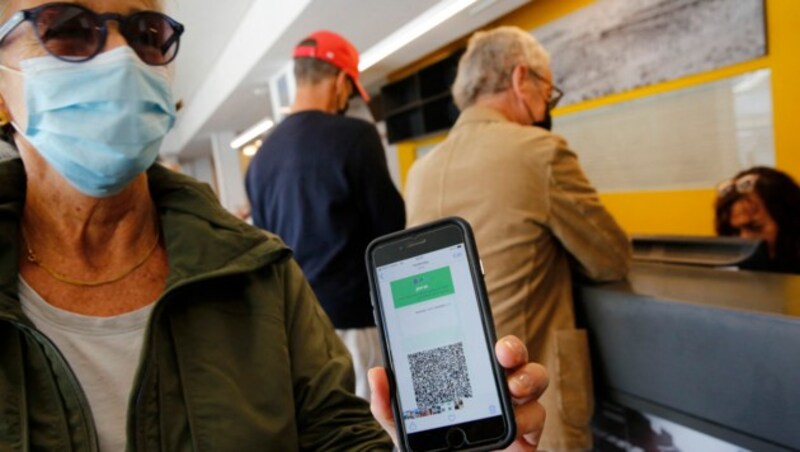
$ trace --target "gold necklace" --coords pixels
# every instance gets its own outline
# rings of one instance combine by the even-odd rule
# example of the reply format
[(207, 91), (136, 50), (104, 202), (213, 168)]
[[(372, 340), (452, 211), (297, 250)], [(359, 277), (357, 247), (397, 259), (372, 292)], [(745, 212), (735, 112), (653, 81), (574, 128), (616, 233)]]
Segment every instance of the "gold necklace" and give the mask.
[(42, 269), (58, 281), (77, 286), (88, 287), (97, 287), (113, 283), (121, 280), (128, 276), (144, 264), (149, 259), (156, 249), (160, 241), (160, 232), (158, 227), (156, 230), (156, 238), (153, 244), (144, 256), (139, 260), (130, 268), (120, 274), (105, 280), (97, 281), (88, 281), (70, 278), (66, 275), (48, 267), (43, 263), (32, 249), (23, 226), (21, 229), (21, 235), (27, 250), (27, 260)]

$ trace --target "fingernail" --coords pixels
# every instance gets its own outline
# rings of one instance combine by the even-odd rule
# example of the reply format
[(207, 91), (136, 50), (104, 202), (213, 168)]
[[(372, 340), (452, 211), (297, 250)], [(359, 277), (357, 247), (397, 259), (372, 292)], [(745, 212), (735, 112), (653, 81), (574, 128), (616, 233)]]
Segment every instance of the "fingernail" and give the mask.
[(522, 354), (522, 351), (519, 343), (507, 339), (503, 341), (505, 345), (513, 351), (513, 353), (519, 356)]
[(524, 373), (516, 377), (515, 378), (515, 379), (519, 385), (526, 389), (528, 389), (532, 387), (532, 380), (529, 375), (528, 375)]
[(506, 339), (502, 341), (506, 346), (514, 351), (517, 351), (516, 343), (513, 342), (513, 341)]

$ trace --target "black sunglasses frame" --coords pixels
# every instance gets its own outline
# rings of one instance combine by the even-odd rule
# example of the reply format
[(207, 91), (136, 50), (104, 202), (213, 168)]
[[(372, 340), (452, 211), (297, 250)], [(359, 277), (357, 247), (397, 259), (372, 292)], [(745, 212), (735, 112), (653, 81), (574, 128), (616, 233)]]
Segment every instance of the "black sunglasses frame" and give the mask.
[[(162, 66), (171, 63), (177, 55), (180, 43), (180, 37), (185, 29), (183, 25), (165, 14), (155, 11), (140, 11), (127, 15), (115, 13), (98, 13), (80, 4), (60, 2), (42, 4), (34, 8), (18, 11), (0, 27), (0, 45), (2, 45), (6, 37), (21, 24), (26, 21), (31, 22), (35, 31), (35, 35), (44, 49), (51, 55), (61, 60), (78, 63), (90, 60), (99, 54), (105, 46), (108, 34), (107, 22), (112, 19), (118, 23), (120, 32), (131, 47), (147, 65)], [(89, 56), (67, 57), (53, 53), (47, 46), (37, 29), (37, 19), (44, 10), (55, 7), (69, 7), (81, 10), (96, 19), (94, 24), (99, 24), (99, 39), (95, 50)], [(127, 36), (127, 25), (141, 16), (157, 16), (172, 28), (173, 33), (161, 47), (160, 51), (163, 55), (175, 44), (175, 51), (169, 59), (162, 62), (152, 63), (144, 60), (131, 42), (136, 40), (137, 36)]]
[(548, 108), (549, 110), (553, 110), (561, 100), (564, 94), (562, 90), (553, 83), (547, 80), (542, 76), (532, 69), (529, 69), (529, 72), (537, 79), (547, 84), (551, 87), (552, 91), (550, 96), (547, 100)]

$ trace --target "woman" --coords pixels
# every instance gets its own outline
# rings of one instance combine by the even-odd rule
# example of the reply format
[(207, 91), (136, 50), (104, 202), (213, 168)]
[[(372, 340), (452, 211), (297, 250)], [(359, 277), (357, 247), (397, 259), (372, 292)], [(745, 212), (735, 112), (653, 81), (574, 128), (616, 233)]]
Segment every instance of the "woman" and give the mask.
[[(104, 0), (50, 3), (24, 0), (0, 2), (0, 124), (22, 157), (0, 165), (0, 450), (123, 450), (210, 450), (377, 449), (391, 447), (388, 438), (353, 392), (352, 364), (286, 247), (275, 236), (267, 235), (226, 214), (207, 187), (154, 164), (160, 142), (176, 118), (166, 66), (175, 58), (183, 26), (161, 13), (158, 2), (141, 0)], [(520, 437), (515, 446), (530, 449), (542, 427), (543, 411), (536, 401), (548, 380), (540, 366), (528, 363), (523, 345), (512, 337), (498, 343), (498, 358), (513, 371), (508, 381), (513, 395), (528, 401), (517, 408)], [(373, 370), (373, 411), (384, 428), (392, 430), (385, 373)]]
[(720, 184), (717, 188), (718, 194), (715, 206), (716, 217), (715, 221), (717, 233), (723, 236), (737, 236), (745, 238), (759, 238), (766, 242), (770, 258), (770, 271), (789, 273), (800, 273), (800, 188), (786, 173), (767, 167), (755, 167), (739, 173), (733, 178)]

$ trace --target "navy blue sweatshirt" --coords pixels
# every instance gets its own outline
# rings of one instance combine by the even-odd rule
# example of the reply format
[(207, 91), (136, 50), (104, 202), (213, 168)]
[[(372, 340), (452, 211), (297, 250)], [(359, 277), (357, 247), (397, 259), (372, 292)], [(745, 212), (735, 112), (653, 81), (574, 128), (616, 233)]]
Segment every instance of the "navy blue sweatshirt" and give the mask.
[(366, 121), (333, 115), (318, 111), (306, 111), (289, 115), (271, 132), (250, 164), (245, 181), (255, 225), (277, 234), (294, 250), (295, 256), (326, 312), (337, 329), (360, 328), (374, 326), (370, 302), (364, 255), (368, 243), (378, 236), (402, 229), (405, 223), (405, 212), (402, 198), (391, 181), (382, 144), (374, 126)]

